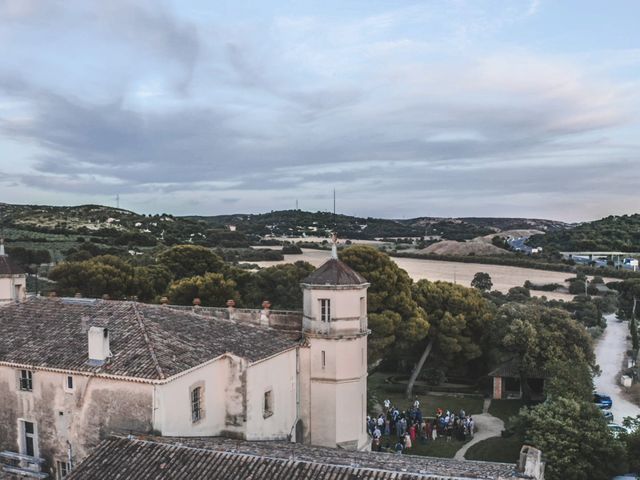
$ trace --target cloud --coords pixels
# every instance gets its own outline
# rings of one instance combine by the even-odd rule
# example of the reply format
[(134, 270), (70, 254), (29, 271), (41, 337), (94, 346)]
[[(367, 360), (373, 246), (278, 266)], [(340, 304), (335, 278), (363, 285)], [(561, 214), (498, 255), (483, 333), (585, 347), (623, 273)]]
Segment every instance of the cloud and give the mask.
[[(517, 208), (504, 202), (527, 201), (533, 210), (535, 194), (576, 199), (586, 188), (601, 192), (630, 189), (628, 180), (638, 173), (626, 156), (634, 144), (623, 145), (614, 134), (635, 124), (627, 85), (615, 81), (589, 58), (537, 51), (518, 45), (482, 45), (496, 30), (525, 21), (523, 9), (487, 7), (488, 3), (442, 2), (445, 12), (417, 5), (346, 19), (317, 16), (287, 16), (251, 23), (215, 18), (203, 21), (163, 4), (118, 2), (98, 5), (51, 3), (50, 21), (42, 28), (42, 11), (33, 6), (0, 5), (0, 17), (11, 20), (0, 40), (14, 46), (36, 61), (33, 66), (20, 63), (18, 55), (0, 59), (0, 149), (3, 136), (38, 151), (28, 156), (28, 171), (12, 179), (33, 191), (65, 194), (74, 199), (118, 193), (135, 198), (138, 205), (178, 210), (197, 207), (199, 213), (214, 213), (216, 208), (262, 210), (292, 205), (290, 198), (304, 198), (319, 205), (334, 185), (360, 213), (393, 215), (393, 208), (431, 215), (430, 209), (472, 210), (502, 208), (492, 215)], [(70, 56), (40, 41), (59, 35), (62, 46), (86, 36), (86, 45), (73, 45)], [(61, 63), (48, 77), (43, 71), (53, 59)], [(532, 1), (526, 14), (535, 15), (540, 3)], [(0, 169), (7, 170), (8, 162), (0, 159)], [(621, 165), (632, 172), (621, 177)]]

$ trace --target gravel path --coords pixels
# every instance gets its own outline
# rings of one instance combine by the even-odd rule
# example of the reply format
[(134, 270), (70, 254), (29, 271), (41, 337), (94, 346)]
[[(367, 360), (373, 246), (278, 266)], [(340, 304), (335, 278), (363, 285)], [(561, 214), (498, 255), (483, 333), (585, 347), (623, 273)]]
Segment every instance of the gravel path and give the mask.
[(472, 440), (467, 443), (459, 450), (458, 450), (453, 458), (457, 460), (464, 460), (467, 450), (473, 445), (489, 438), (494, 437), (501, 436), (501, 433), (504, 428), (504, 422), (500, 419), (488, 413), (489, 406), (491, 401), (490, 399), (485, 399), (483, 409), (483, 413), (479, 415), (473, 415), (477, 430)]
[(620, 321), (613, 315), (606, 315), (607, 327), (602, 336), (598, 341), (595, 350), (597, 362), (602, 370), (602, 374), (594, 379), (595, 388), (597, 392), (609, 395), (612, 399), (612, 411), (615, 423), (621, 423), (624, 417), (640, 415), (640, 408), (627, 400), (623, 394), (622, 387), (617, 383), (616, 378), (622, 367), (627, 348), (628, 323)]

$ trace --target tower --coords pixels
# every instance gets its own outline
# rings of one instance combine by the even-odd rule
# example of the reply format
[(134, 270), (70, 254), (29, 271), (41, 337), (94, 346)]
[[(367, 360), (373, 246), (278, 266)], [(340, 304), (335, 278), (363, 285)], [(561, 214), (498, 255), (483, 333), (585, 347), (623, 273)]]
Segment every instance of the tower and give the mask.
[(303, 330), (309, 346), (307, 361), (301, 364), (303, 370), (302, 393), (304, 408), (302, 416), (306, 432), (305, 441), (315, 445), (361, 450), (370, 447), (366, 428), (367, 384), (367, 289), (369, 285), (365, 279), (337, 258), (337, 252), (334, 238), (332, 256), (321, 266), (301, 282), (303, 293)]
[(17, 266), (5, 252), (4, 239), (0, 237), (0, 304), (12, 301), (23, 301), (26, 297), (26, 275), (22, 269)]

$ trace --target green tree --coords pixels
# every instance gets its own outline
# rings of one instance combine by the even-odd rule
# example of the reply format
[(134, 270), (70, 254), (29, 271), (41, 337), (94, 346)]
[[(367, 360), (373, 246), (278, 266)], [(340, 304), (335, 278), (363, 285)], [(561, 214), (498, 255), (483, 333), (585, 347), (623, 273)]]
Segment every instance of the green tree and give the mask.
[(595, 358), (592, 341), (586, 330), (565, 311), (557, 308), (549, 308), (543, 305), (535, 303), (522, 304), (514, 303), (504, 304), (499, 310), (497, 317), (497, 330), (503, 332), (502, 343), (505, 355), (517, 358), (524, 400), (531, 400), (527, 380), (533, 372), (545, 371), (552, 361), (574, 362), (583, 361), (591, 368), (595, 368)]
[(553, 399), (561, 397), (570, 398), (577, 401), (590, 402), (593, 396), (593, 391), (592, 368), (582, 359), (578, 358), (571, 361), (564, 360), (552, 359), (546, 364), (545, 371), (548, 377), (545, 383), (545, 392), (548, 399)]
[(471, 283), (471, 286), (481, 291), (490, 291), (493, 285), (491, 278), (489, 274), (485, 272), (477, 272), (474, 277)]
[(239, 295), (236, 289), (236, 283), (232, 280), (226, 280), (222, 274), (214, 273), (207, 273), (201, 276), (195, 276), (174, 281), (169, 287), (167, 291), (167, 295), (171, 303), (179, 305), (191, 305), (195, 298), (199, 298), (202, 306), (212, 306), (221, 307), (226, 305), (227, 300), (231, 299), (235, 301), (239, 300)]
[(140, 267), (134, 267), (134, 291), (139, 300), (147, 302), (151, 301), (164, 292), (165, 292), (172, 279), (172, 274), (167, 268), (162, 265), (151, 265)]
[(201, 276), (207, 273), (214, 273), (222, 271), (224, 264), (222, 259), (208, 248), (195, 245), (176, 245), (162, 252), (158, 257), (158, 263), (166, 267), (173, 275), (174, 279), (186, 278), (196, 276)]
[(111, 298), (120, 299), (135, 294), (134, 285), (134, 270), (132, 266), (118, 257), (108, 255), (104, 255), (80, 262), (63, 262), (50, 270), (48, 277), (57, 282), (56, 290), (63, 295), (74, 295), (80, 292), (83, 296), (98, 298), (106, 294)]
[(545, 478), (549, 480), (581, 480), (585, 479), (600, 480), (610, 479), (614, 475), (625, 472), (626, 466), (626, 457), (625, 446), (621, 441), (613, 439), (608, 430), (604, 417), (591, 402), (583, 402), (561, 397), (546, 402), (531, 409), (523, 409), (513, 423), (513, 427), (523, 438), (525, 442), (541, 450), (546, 458)]
[(378, 363), (386, 356), (392, 353), (398, 358), (407, 361), (407, 352), (412, 351), (413, 347), (422, 342), (428, 332), (429, 324), (425, 311), (419, 307), (412, 296), (412, 281), (407, 272), (398, 267), (388, 255), (370, 246), (356, 245), (343, 250), (340, 255), (341, 260), (363, 276), (371, 285), (368, 291), (368, 309), (369, 327), (372, 331), (369, 341), (369, 359), (372, 364)]
[(435, 357), (437, 361), (446, 366), (458, 367), (463, 366), (471, 360), (479, 358), (483, 353), (482, 343), (490, 330), (494, 316), (493, 307), (482, 295), (479, 291), (447, 282), (420, 280), (413, 286), (413, 296), (419, 306), (429, 314), (430, 327), (425, 346), (420, 344), (422, 355), (410, 378), (407, 389), (407, 395), (411, 396), (413, 386), (429, 355)]
[[(300, 284), (302, 280), (314, 271), (314, 267), (306, 261), (298, 261), (293, 264), (284, 264), (262, 269), (239, 282), (241, 297), (241, 304), (249, 308), (258, 308), (264, 300), (269, 300), (275, 309), (302, 309), (302, 295)], [(237, 275), (245, 276), (240, 271), (230, 275), (233, 279)]]

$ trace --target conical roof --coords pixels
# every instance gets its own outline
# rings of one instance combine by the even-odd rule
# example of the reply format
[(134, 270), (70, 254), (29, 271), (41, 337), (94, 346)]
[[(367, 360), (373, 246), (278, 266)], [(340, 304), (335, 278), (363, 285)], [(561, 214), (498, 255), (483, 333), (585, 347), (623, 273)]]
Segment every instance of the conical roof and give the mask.
[(356, 272), (343, 262), (335, 258), (331, 258), (323, 264), (306, 278), (302, 280), (301, 284), (314, 285), (360, 285), (368, 283), (366, 279)]
[(19, 275), (25, 273), (23, 269), (19, 267), (16, 263), (12, 261), (8, 255), (0, 255), (0, 275)]

